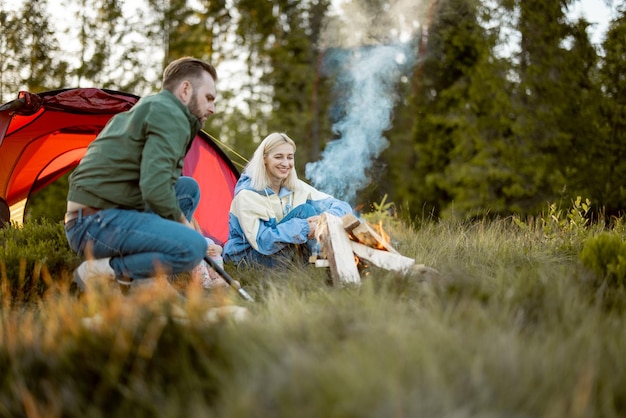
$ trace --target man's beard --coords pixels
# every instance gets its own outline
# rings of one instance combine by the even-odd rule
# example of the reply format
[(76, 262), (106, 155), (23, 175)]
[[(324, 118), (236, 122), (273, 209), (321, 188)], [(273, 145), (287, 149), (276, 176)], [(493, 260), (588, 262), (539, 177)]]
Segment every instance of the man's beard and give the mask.
[(197, 93), (194, 91), (191, 96), (190, 101), (187, 107), (188, 107), (189, 111), (198, 119), (200, 123), (204, 123), (203, 118), (204, 120), (204, 115), (202, 115), (202, 114), (199, 107), (197, 97)]

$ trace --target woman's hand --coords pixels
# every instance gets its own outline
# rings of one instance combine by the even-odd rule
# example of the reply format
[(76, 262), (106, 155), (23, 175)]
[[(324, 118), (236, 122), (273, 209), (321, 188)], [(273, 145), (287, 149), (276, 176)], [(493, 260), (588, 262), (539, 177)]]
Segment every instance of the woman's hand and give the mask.
[(309, 229), (308, 239), (314, 239), (315, 237), (316, 230), (318, 221), (319, 221), (319, 216), (315, 216), (307, 218)]

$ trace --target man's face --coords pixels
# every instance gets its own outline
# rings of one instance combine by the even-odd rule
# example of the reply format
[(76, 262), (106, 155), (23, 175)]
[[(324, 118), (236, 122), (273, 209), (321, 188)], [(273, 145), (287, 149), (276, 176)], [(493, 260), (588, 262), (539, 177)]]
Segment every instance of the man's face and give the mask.
[(215, 107), (216, 89), (215, 82), (208, 72), (203, 72), (201, 78), (194, 83), (195, 88), (192, 87), (193, 91), (187, 106), (192, 114), (197, 117), (201, 124), (203, 126), (209, 116), (215, 112)]

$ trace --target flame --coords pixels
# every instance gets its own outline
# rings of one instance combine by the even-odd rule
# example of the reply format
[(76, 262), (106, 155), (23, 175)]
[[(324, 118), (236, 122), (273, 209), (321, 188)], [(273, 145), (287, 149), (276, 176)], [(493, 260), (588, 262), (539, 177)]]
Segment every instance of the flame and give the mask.
[(382, 220), (379, 220), (378, 224), (374, 225), (374, 228), (376, 232), (380, 235), (381, 241), (382, 242), (377, 242), (375, 248), (380, 249), (387, 249), (387, 248), (390, 244), (390, 238), (389, 234), (385, 231), (382, 224)]
[(353, 255), (355, 263), (355, 264), (360, 274), (362, 274), (366, 276), (369, 275), (368, 267), (369, 267), (366, 261), (367, 260), (363, 260), (355, 254)]

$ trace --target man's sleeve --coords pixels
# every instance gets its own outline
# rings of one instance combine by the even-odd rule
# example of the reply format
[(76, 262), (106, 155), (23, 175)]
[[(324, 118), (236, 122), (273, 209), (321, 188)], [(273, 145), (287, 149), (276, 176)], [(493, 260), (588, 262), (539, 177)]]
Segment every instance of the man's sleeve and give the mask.
[(178, 109), (173, 112), (173, 108), (155, 103), (148, 114), (145, 123), (146, 138), (142, 155), (140, 181), (140, 187), (143, 199), (152, 211), (164, 218), (179, 221), (181, 214), (174, 187), (177, 180), (180, 175), (179, 163), (183, 159), (187, 141), (190, 135), (190, 129), (185, 115)]

